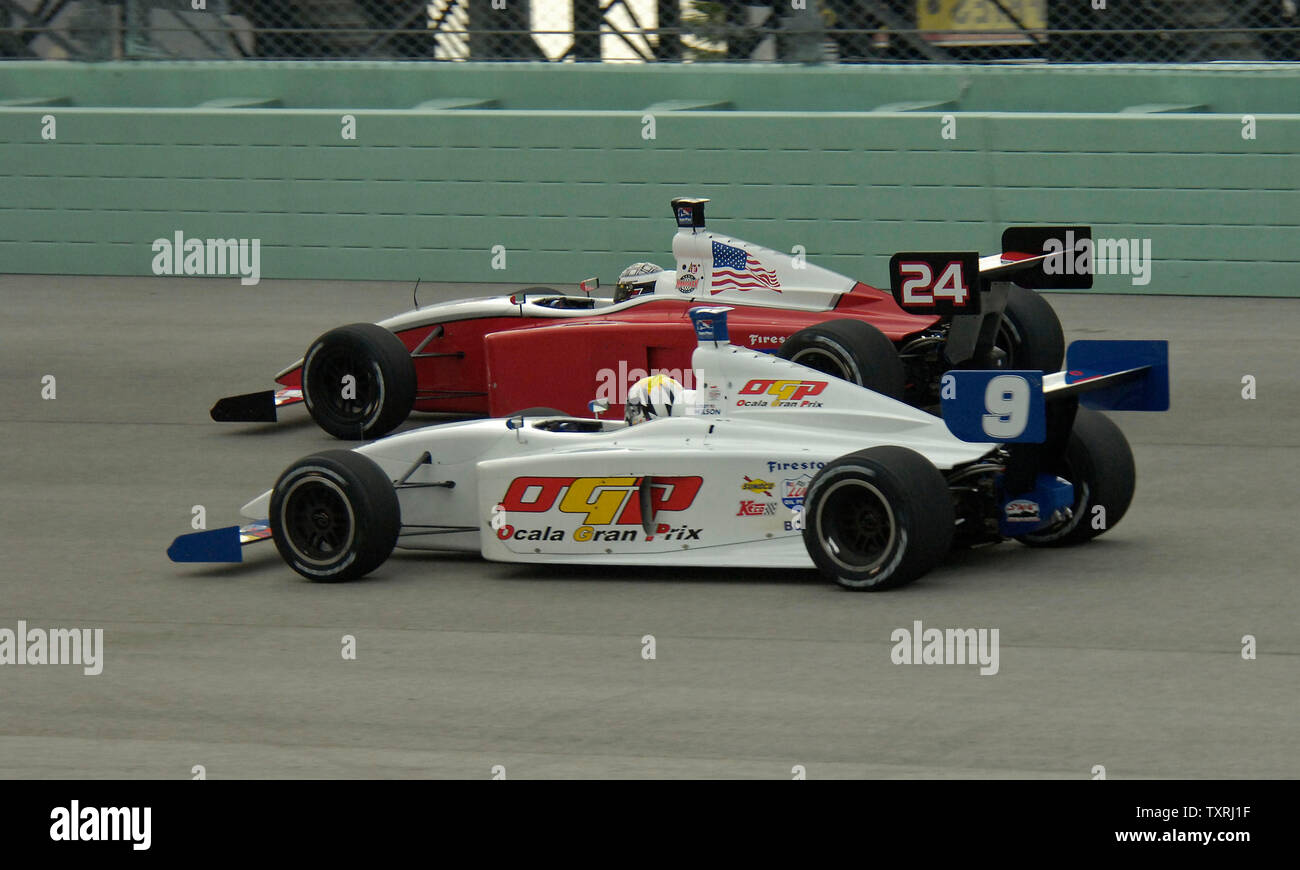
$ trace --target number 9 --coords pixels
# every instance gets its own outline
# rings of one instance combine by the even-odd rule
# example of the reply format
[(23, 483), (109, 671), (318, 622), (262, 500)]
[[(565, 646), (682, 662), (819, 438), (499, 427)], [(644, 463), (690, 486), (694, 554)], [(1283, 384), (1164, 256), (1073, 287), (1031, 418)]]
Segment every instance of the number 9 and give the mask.
[(997, 440), (1007, 440), (1019, 437), (1024, 431), (1029, 421), (1030, 391), (1028, 381), (1021, 376), (1001, 375), (990, 379), (985, 390), (985, 407), (988, 413), (983, 416), (983, 431), (989, 436)]

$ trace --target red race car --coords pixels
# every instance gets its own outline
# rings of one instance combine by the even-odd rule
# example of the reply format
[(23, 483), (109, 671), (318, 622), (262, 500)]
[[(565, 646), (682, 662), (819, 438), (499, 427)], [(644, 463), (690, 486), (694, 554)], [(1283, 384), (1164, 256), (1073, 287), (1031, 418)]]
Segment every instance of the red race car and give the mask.
[(517, 294), (432, 304), (373, 324), (359, 323), (333, 329), (312, 342), (304, 356), (274, 377), (281, 388), (221, 399), (210, 411), (217, 421), (273, 422), (278, 408), (302, 401), (322, 429), (344, 439), (377, 439), (403, 422), (412, 410), (502, 416), (530, 406), (581, 415), (595, 397), (620, 414), (628, 388), (648, 373), (666, 373), (692, 389), (698, 379), (689, 364), (696, 341), (687, 311), (702, 302), (728, 305), (732, 343), (791, 360), (925, 408), (938, 405), (938, 382), (944, 370), (965, 366), (1058, 370), (1063, 358), (1063, 331), (1049, 304), (1029, 287), (1084, 286), (1044, 272), (1043, 240), (1063, 234), (1066, 228), (1014, 228), (1003, 235), (1004, 253), (982, 258), (972, 254), (897, 254), (891, 262), (891, 292), (875, 288), (781, 252), (706, 230), (703, 199), (676, 199), (672, 205), (678, 228), (672, 244), (675, 271), (637, 263), (621, 276), (612, 299), (590, 296), (598, 281), (582, 282), (583, 296), (537, 287)]

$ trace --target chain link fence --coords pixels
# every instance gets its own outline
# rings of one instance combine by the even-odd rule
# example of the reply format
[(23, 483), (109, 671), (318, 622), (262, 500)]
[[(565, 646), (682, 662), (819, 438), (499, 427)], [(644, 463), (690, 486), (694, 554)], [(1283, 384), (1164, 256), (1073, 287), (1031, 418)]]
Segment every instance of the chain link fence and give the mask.
[(820, 63), (903, 62), (1172, 62), (1300, 60), (1300, 0), (0, 0), (0, 58), (131, 59), (212, 59), (216, 58), (641, 62), (716, 61)]

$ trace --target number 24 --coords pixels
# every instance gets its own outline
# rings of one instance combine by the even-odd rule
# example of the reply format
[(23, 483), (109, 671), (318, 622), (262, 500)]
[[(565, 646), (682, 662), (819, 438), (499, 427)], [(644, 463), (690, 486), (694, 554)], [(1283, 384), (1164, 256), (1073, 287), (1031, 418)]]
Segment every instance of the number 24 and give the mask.
[(936, 281), (933, 276), (933, 271), (929, 263), (921, 261), (899, 263), (899, 268), (902, 275), (906, 276), (902, 286), (903, 304), (918, 304), (925, 305), (934, 304), (936, 299), (947, 298), (957, 305), (964, 305), (969, 295), (969, 289), (964, 279), (961, 261), (954, 261), (947, 264)]

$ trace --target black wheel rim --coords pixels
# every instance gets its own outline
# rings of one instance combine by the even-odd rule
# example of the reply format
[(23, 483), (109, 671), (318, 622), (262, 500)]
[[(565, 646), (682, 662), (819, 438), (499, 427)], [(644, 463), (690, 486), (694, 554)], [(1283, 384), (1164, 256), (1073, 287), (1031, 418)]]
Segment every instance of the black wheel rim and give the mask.
[(355, 519), (352, 509), (340, 487), (332, 480), (315, 476), (302, 478), (292, 484), (284, 497), (281, 509), (281, 526), (286, 540), (295, 553), (305, 561), (318, 565), (328, 565), (336, 561), (350, 550), (355, 532)]
[[(313, 402), (323, 407), (331, 417), (348, 421), (366, 421), (373, 416), (382, 402), (383, 383), (371, 361), (346, 347), (320, 347), (312, 362), (311, 390)], [(344, 398), (343, 379), (350, 375), (355, 379), (355, 398)]]
[(1002, 351), (1004, 355), (999, 366), (1003, 368), (1014, 369), (1016, 366), (1021, 337), (1018, 329), (1007, 317), (1003, 316), (1000, 321), (994, 343), (995, 349)]
[(870, 572), (880, 567), (892, 552), (897, 535), (894, 512), (881, 491), (873, 483), (858, 479), (848, 479), (832, 484), (819, 503), (817, 519), (819, 535), (824, 552), (843, 567), (855, 572)]

